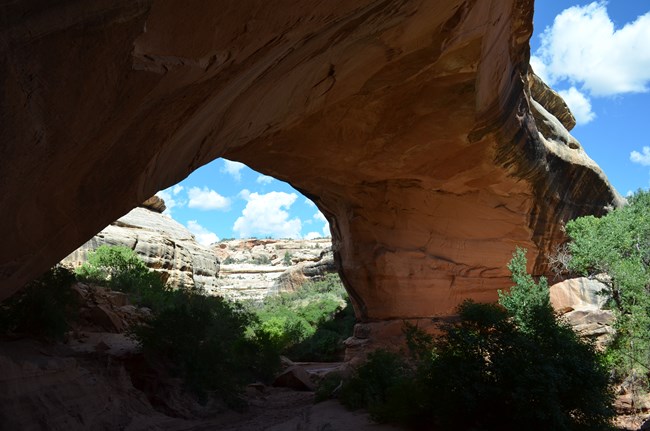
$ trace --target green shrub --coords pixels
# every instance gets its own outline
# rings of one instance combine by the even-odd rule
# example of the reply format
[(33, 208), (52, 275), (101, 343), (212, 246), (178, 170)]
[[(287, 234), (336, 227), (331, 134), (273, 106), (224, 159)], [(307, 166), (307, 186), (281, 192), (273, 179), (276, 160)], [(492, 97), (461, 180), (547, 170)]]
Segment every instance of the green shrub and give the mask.
[(292, 254), (287, 251), (286, 251), (283, 258), (283, 264), (286, 266), (291, 266), (292, 264)]
[(650, 369), (650, 192), (639, 191), (629, 199), (629, 204), (613, 211), (600, 218), (589, 216), (576, 219), (567, 224), (566, 231), (571, 240), (569, 247), (571, 258), (568, 265), (570, 269), (584, 275), (592, 275), (605, 272), (610, 278), (611, 297), (610, 306), (616, 317), (615, 324), (616, 334), (612, 343), (608, 348), (608, 357), (620, 381), (629, 377), (640, 384), (642, 390), (650, 389), (649, 373)]
[(87, 261), (75, 271), (79, 281), (90, 282), (105, 285), (114, 290), (120, 291), (128, 294), (134, 304), (149, 307), (154, 311), (164, 308), (169, 296), (160, 275), (150, 270), (133, 249), (122, 246), (110, 246), (102, 245), (93, 252), (89, 252)]
[(396, 355), (380, 352), (370, 356), (368, 361), (343, 388), (340, 399), (350, 407), (367, 407), (375, 420), (401, 423), (421, 429), (464, 430), (606, 430), (613, 412), (611, 406), (612, 399), (607, 370), (593, 346), (579, 338), (569, 327), (557, 322), (549, 302), (545, 281), (535, 282), (526, 272), (525, 250), (517, 250), (509, 266), (516, 284), (509, 293), (500, 293), (500, 304), (479, 304), (467, 301), (458, 308), (460, 323), (442, 327), (443, 334), (435, 340), (411, 325), (404, 328), (412, 351), (412, 366)]
[(260, 256), (252, 258), (250, 262), (256, 265), (267, 265), (271, 263), (271, 262), (270, 258), (266, 255), (260, 255)]
[(258, 379), (269, 379), (279, 366), (279, 353), (269, 339), (262, 333), (247, 335), (246, 330), (253, 322), (254, 316), (246, 312), (238, 305), (229, 303), (220, 297), (206, 296), (197, 293), (176, 291), (172, 293), (173, 299), (169, 305), (154, 316), (151, 321), (134, 329), (135, 337), (141, 344), (146, 356), (150, 361), (163, 363), (171, 369), (174, 374), (183, 378), (188, 388), (204, 399), (210, 395), (220, 396), (232, 405), (236, 404), (242, 385)]
[(284, 353), (288, 356), (298, 361), (339, 361), (344, 357), (345, 349), (343, 341), (352, 335), (353, 329), (356, 322), (356, 318), (351, 303), (347, 299), (345, 308), (337, 310), (332, 319), (320, 319), (313, 334), (292, 345), (286, 349)]
[(367, 408), (372, 419), (379, 422), (411, 423), (418, 413), (418, 403), (414, 400), (415, 392), (414, 371), (400, 355), (383, 350), (378, 350), (369, 354), (367, 360), (343, 386), (340, 393), (340, 402), (349, 409)]
[(249, 305), (249, 309), (257, 315), (257, 322), (251, 330), (263, 333), (285, 354), (296, 360), (339, 360), (343, 350), (342, 341), (351, 335), (354, 322), (354, 313), (347, 299), (347, 295), (337, 275), (331, 274), (320, 281), (307, 283), (297, 291), (266, 298), (262, 306)]
[(11, 332), (24, 334), (52, 340), (61, 340), (69, 327), (69, 321), (76, 317), (78, 305), (75, 300), (71, 286), (75, 281), (74, 273), (62, 266), (56, 266), (37, 279), (29, 283), (19, 292), (0, 305), (0, 329), (4, 332)]

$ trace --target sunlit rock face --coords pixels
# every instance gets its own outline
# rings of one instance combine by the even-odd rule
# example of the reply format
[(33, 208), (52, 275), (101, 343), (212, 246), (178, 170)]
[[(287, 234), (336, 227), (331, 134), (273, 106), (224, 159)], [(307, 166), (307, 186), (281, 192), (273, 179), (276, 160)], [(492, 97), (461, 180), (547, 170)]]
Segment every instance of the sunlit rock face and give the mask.
[(8, 295), (159, 189), (172, 185), (203, 164), (223, 155), (295, 185), (316, 203), (330, 221), (336, 258), (361, 320), (446, 315), (463, 299), (492, 300), (509, 282), (505, 265), (517, 245), (527, 248), (531, 269), (538, 274), (546, 272), (545, 254), (563, 239), (562, 222), (578, 215), (602, 213), (607, 205), (619, 205), (620, 199), (601, 172), (564, 128), (571, 127), (568, 118), (532, 86), (528, 66), (533, 7), (532, 0), (379, 1), (375, 0), (289, 1), (157, 1), (43, 2), (23, 0), (3, 6), (0, 67), (4, 91), (0, 103), (0, 204), (3, 244), (0, 253), (0, 297)]
[(88, 254), (101, 246), (119, 246), (133, 249), (147, 266), (158, 273), (165, 284), (173, 289), (188, 289), (195, 288), (210, 291), (218, 288), (219, 260), (211, 250), (197, 242), (194, 235), (185, 227), (168, 216), (161, 213), (165, 209), (164, 200), (154, 197), (145, 202), (142, 206), (134, 209), (106, 227), (79, 248), (74, 251), (61, 262), (65, 265), (76, 269), (88, 260)]

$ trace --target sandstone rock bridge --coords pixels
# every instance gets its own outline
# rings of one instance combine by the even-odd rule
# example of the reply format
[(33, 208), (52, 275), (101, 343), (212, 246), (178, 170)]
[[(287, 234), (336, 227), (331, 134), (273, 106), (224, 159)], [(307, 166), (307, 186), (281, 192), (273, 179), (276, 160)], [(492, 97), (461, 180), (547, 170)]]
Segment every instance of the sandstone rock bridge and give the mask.
[(0, 75), (3, 92), (0, 102), (0, 297), (6, 297), (84, 242), (96, 232), (162, 188), (175, 184), (195, 169), (219, 157), (240, 161), (263, 173), (291, 183), (316, 203), (329, 220), (342, 276), (362, 321), (446, 315), (463, 299), (494, 300), (498, 289), (510, 286), (505, 265), (517, 245), (528, 248), (531, 268), (537, 275), (546, 272), (545, 254), (563, 239), (562, 222), (582, 214), (601, 214), (607, 205), (620, 205), (620, 198), (568, 131), (575, 121), (562, 100), (529, 71), (533, 0), (236, 0), (139, 0), (57, 1), (21, 0), (0, 5)]

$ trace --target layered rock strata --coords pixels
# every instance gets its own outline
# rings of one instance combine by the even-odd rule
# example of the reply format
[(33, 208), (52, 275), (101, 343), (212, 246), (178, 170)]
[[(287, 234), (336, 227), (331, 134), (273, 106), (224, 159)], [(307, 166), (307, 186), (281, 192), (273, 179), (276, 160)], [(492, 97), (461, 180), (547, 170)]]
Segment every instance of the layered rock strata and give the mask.
[(224, 240), (213, 246), (213, 250), (221, 263), (219, 275), (215, 289), (209, 292), (237, 300), (261, 300), (266, 296), (299, 289), (306, 281), (317, 281), (329, 273), (335, 273), (338, 269), (335, 263), (329, 237), (309, 240), (248, 239), (234, 240)]
[[(112, 246), (123, 246), (133, 249), (142, 259), (148, 267), (159, 273), (164, 282), (174, 288), (198, 288), (210, 291), (216, 289), (219, 270), (219, 261), (210, 249), (199, 244), (192, 233), (179, 223), (157, 211), (164, 210), (164, 201), (160, 199), (153, 201), (149, 200), (144, 203), (149, 207), (137, 207), (109, 225), (63, 260), (63, 264), (75, 268), (87, 261), (88, 253), (103, 245)], [(155, 211), (147, 208), (156, 208)]]
[(183, 179), (192, 170), (220, 156), (246, 163), (254, 169), (291, 183), (314, 201), (329, 220), (332, 230), (334, 254), (359, 318), (367, 321), (448, 315), (463, 299), (495, 300), (497, 290), (510, 285), (505, 265), (516, 245), (527, 247), (531, 271), (538, 275), (547, 271), (545, 255), (564, 239), (562, 222), (584, 214), (602, 214), (607, 206), (622, 202), (603, 174), (565, 130), (569, 124), (532, 86), (528, 63), (533, 9), (533, 0), (458, 0), (436, 1), (337, 0), (325, 2), (259, 1), (239, 2), (196, 0), (191, 2), (131, 1), (76, 2), (69, 0), (40, 5), (24, 0), (3, 5), (1, 37), (4, 96), (0, 101), (3, 123), (0, 133), (0, 195), (2, 246), (0, 250), (0, 297), (6, 297), (148, 196)]

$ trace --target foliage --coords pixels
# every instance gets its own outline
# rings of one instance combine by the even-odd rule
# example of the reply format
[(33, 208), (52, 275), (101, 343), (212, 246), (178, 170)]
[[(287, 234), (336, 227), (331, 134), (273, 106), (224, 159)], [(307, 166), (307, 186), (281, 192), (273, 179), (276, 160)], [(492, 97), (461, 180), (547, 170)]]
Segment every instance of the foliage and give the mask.
[(220, 263), (224, 265), (229, 265), (237, 263), (236, 262), (236, 260), (230, 256), (228, 256)]
[(650, 388), (648, 377), (650, 369), (650, 192), (639, 191), (629, 199), (629, 204), (619, 209), (615, 209), (601, 218), (590, 216), (579, 218), (567, 223), (566, 230), (571, 240), (569, 247), (571, 257), (569, 268), (584, 275), (606, 273), (611, 279), (610, 283), (612, 300), (610, 305), (616, 316), (615, 326), (616, 336), (608, 350), (608, 357), (621, 379), (631, 376), (640, 381), (646, 390)]
[(295, 360), (337, 360), (342, 352), (342, 341), (351, 334), (354, 323), (354, 313), (349, 303), (344, 289), (337, 275), (330, 274), (320, 281), (307, 283), (294, 292), (268, 297), (260, 307), (248, 306), (258, 317), (258, 323), (251, 329), (265, 334), (282, 351)]
[(251, 259), (251, 263), (257, 265), (266, 265), (271, 264), (271, 262), (270, 258), (266, 255), (260, 255)]
[(353, 377), (343, 385), (340, 395), (340, 402), (349, 409), (367, 408), (372, 419), (378, 422), (392, 422), (403, 423), (411, 421), (418, 413), (419, 402), (414, 397), (417, 387), (413, 378), (414, 374), (413, 370), (399, 354), (382, 350), (376, 350), (368, 355), (367, 362), (356, 371)]
[(286, 251), (283, 258), (283, 264), (286, 266), (291, 266), (292, 264), (292, 254), (287, 251)]
[(237, 401), (237, 397), (243, 385), (257, 379), (269, 379), (279, 366), (279, 353), (264, 333), (247, 335), (245, 330), (254, 322), (254, 316), (246, 312), (236, 304), (228, 303), (222, 297), (205, 296), (195, 292), (185, 292), (177, 291), (169, 294), (172, 298), (168, 306), (155, 315), (149, 323), (135, 328), (134, 333), (149, 360), (156, 362), (163, 361), (177, 375), (183, 378), (189, 388), (204, 399), (208, 395), (218, 395), (232, 404)]
[(555, 318), (550, 301), (547, 279), (542, 276), (537, 284), (531, 275), (527, 273), (526, 249), (517, 248), (507, 267), (510, 271), (514, 284), (508, 293), (498, 291), (499, 302), (509, 313), (520, 331), (531, 335), (545, 328), (554, 328)]
[(81, 281), (96, 283), (106, 285), (112, 289), (127, 293), (133, 302), (139, 305), (150, 307), (153, 311), (165, 308), (165, 301), (169, 300), (166, 289), (159, 275), (148, 268), (134, 250), (123, 246), (110, 246), (102, 245), (93, 252), (89, 252), (87, 261), (80, 267), (76, 271), (77, 278)]
[(37, 279), (27, 284), (22, 291), (11, 297), (0, 306), (0, 331), (21, 333), (53, 340), (60, 340), (69, 328), (68, 321), (76, 317), (77, 305), (71, 287), (75, 280), (74, 274), (66, 268), (61, 266), (55, 266)]
[(509, 293), (500, 293), (500, 304), (479, 304), (468, 301), (458, 307), (459, 324), (442, 326), (442, 335), (434, 340), (411, 325), (406, 325), (405, 332), (412, 351), (412, 365), (394, 354), (378, 352), (342, 387), (341, 400), (350, 407), (367, 407), (375, 420), (395, 422), (426, 429), (483, 430), (601, 430), (609, 428), (612, 398), (606, 369), (592, 345), (582, 340), (568, 327), (556, 321), (548, 297), (545, 281), (535, 282), (526, 272), (525, 250), (517, 250), (509, 265), (515, 284)]

